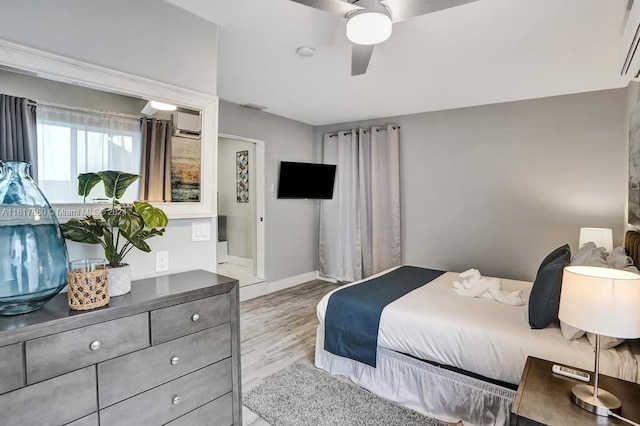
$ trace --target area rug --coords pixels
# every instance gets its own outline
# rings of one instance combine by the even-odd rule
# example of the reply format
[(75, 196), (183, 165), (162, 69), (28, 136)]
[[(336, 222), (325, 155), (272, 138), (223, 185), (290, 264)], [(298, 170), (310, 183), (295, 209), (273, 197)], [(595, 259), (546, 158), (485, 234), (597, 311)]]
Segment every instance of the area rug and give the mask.
[(305, 362), (299, 363), (271, 376), (243, 397), (243, 404), (273, 426), (394, 426), (441, 426), (446, 424), (390, 402), (348, 381), (335, 378)]

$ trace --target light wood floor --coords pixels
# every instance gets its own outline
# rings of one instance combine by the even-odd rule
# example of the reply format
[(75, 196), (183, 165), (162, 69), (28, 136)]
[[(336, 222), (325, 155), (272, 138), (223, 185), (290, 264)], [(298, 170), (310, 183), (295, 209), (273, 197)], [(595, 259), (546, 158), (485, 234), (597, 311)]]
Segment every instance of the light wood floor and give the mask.
[[(316, 305), (323, 296), (339, 285), (316, 280), (288, 289), (240, 303), (242, 391), (246, 393), (261, 383), (266, 378), (305, 358), (313, 363), (314, 356), (316, 328), (318, 324), (316, 313)], [(243, 406), (243, 426), (266, 426), (268, 423)]]
[[(316, 305), (322, 297), (338, 285), (317, 280), (261, 297), (245, 301), (240, 303), (242, 391), (246, 393), (262, 382), (267, 377), (303, 359), (313, 361), (314, 355), (316, 328), (318, 323), (316, 315)], [(243, 406), (243, 425), (262, 426), (269, 424)]]

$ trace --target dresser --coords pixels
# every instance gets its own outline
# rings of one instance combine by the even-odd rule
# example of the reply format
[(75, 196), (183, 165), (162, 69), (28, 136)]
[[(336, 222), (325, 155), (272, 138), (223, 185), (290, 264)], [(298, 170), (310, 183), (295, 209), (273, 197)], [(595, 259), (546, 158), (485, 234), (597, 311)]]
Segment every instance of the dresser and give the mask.
[(108, 306), (87, 312), (68, 310), (66, 294), (59, 294), (38, 311), (18, 316), (0, 318), (0, 426), (56, 425), (90, 426), (166, 425), (177, 426), (241, 426), (241, 396), (238, 280), (199, 270), (135, 281), (129, 294), (113, 298)]

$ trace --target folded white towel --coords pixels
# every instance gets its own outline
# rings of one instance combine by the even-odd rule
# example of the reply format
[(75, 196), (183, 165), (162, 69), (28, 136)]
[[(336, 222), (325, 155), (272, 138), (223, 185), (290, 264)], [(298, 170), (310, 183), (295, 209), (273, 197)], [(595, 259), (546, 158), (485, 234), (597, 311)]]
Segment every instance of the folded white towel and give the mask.
[(507, 292), (502, 290), (500, 279), (482, 277), (480, 273), (477, 269), (470, 269), (458, 275), (463, 280), (453, 282), (453, 291), (462, 296), (469, 297), (480, 297), (495, 300), (503, 304), (519, 306), (526, 303), (522, 296), (522, 291)]

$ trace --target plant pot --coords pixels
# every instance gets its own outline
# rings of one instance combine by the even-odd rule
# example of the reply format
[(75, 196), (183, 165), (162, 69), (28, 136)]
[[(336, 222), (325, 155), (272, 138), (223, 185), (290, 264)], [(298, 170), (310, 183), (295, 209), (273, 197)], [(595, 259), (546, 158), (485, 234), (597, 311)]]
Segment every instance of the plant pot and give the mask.
[(111, 266), (108, 267), (108, 285), (110, 297), (120, 296), (129, 293), (131, 289), (130, 267), (129, 264), (123, 264), (117, 267)]

